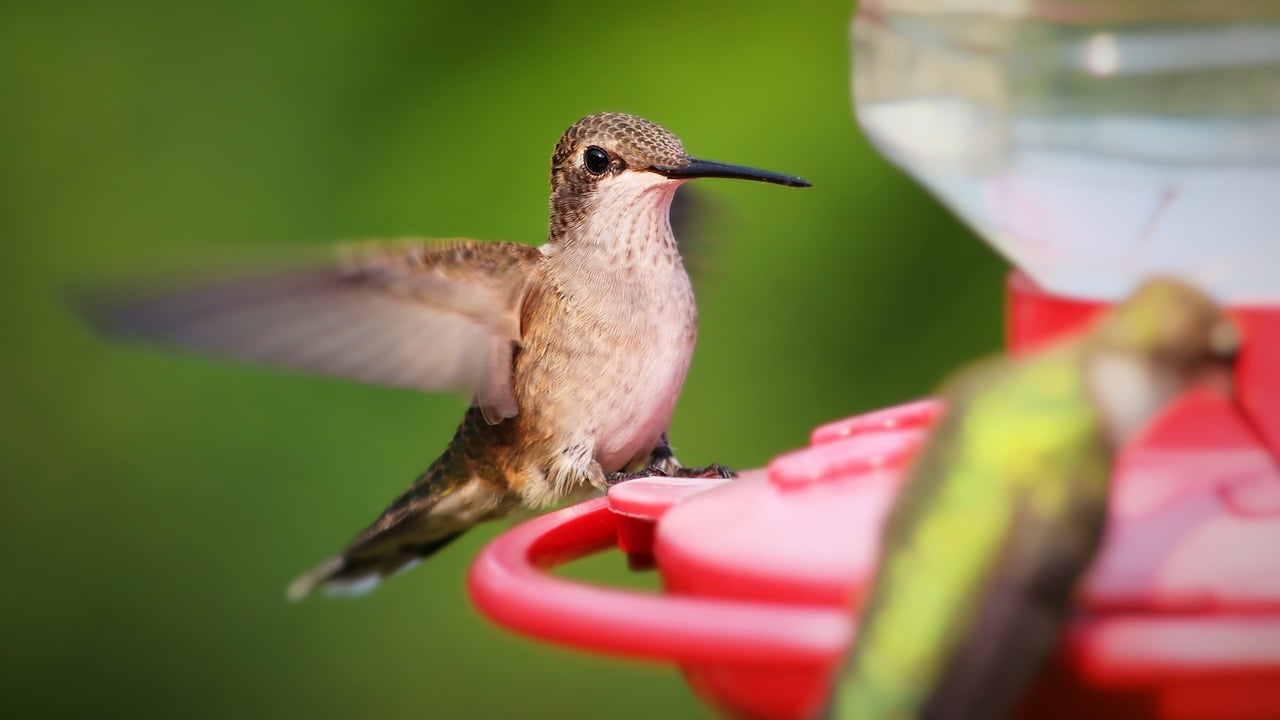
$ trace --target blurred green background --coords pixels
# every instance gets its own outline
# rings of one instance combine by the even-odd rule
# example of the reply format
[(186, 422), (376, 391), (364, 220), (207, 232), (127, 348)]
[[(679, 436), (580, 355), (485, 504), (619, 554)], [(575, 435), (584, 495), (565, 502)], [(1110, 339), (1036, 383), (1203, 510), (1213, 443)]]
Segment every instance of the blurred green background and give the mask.
[[(999, 344), (1002, 264), (921, 191), (872, 151), (852, 119), (848, 86), (848, 2), (794, 3), (679, 2), (515, 4), (252, 2), (5, 3), (0, 11), (0, 496), (3, 507), (3, 714), (7, 716), (184, 717), (709, 717), (674, 668), (587, 655), (510, 635), (479, 617), (464, 595), (465, 566), (500, 524), (474, 532), (429, 563), (357, 601), (285, 602), (285, 583), (348, 540), (441, 450), (465, 402), (360, 386), (101, 342), (65, 310), (60, 293), (78, 283), (272, 247), (312, 246), (367, 236), (459, 235), (540, 243), (545, 236), (548, 157), (559, 134), (581, 115), (605, 109), (638, 113), (669, 127), (699, 156), (803, 175), (815, 186), (803, 191), (721, 180), (700, 183), (714, 208), (715, 264), (701, 290), (701, 341), (672, 429), (682, 459), (752, 467), (804, 442), (814, 424), (925, 394), (948, 369)], [(618, 555), (605, 555), (575, 572), (602, 582), (656, 585), (651, 576), (629, 578)]]

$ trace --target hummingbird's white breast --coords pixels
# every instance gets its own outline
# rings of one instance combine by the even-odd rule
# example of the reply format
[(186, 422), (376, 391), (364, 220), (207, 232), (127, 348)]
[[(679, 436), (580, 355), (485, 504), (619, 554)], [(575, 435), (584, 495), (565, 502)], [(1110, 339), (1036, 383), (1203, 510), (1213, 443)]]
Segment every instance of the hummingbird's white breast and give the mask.
[(559, 382), (557, 419), (565, 448), (548, 472), (548, 491), (557, 497), (600, 473), (627, 469), (646, 460), (667, 429), (690, 364), (695, 343), (697, 313), (692, 289), (669, 226), (669, 206), (679, 182), (650, 173), (627, 173), (601, 190), (600, 202), (569, 243), (547, 250), (554, 280), (564, 300), (562, 326), (573, 330), (559, 335), (573, 345), (564, 348), (566, 361)]

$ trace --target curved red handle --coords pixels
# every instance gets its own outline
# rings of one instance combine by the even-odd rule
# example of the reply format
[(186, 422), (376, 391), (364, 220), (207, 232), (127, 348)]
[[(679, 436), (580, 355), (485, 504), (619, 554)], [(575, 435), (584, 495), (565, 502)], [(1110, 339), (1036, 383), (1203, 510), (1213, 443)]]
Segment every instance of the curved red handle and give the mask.
[(488, 618), (509, 629), (556, 643), (639, 658), (687, 663), (716, 662), (779, 665), (835, 665), (851, 642), (854, 626), (852, 615), (835, 609), (643, 593), (589, 585), (549, 575), (550, 567), (614, 546), (617, 523), (606, 498), (599, 497), (531, 520), (491, 540), (472, 565), (467, 582), (473, 601)]

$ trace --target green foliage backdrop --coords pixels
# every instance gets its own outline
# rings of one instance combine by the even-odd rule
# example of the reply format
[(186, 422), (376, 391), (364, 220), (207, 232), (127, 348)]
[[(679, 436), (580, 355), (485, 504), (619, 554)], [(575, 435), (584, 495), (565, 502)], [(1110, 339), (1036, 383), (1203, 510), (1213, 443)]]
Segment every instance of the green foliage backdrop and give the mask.
[[(360, 601), (285, 603), (282, 589), (295, 574), (339, 547), (436, 455), (460, 415), (463, 401), (352, 385), (100, 342), (65, 309), (62, 292), (80, 282), (255, 251), (414, 234), (540, 241), (545, 237), (548, 156), (559, 132), (585, 113), (608, 109), (639, 113), (673, 129), (696, 155), (802, 175), (815, 185), (804, 192), (727, 180), (700, 183), (715, 209), (715, 264), (701, 292), (701, 343), (673, 426), (673, 440), (685, 462), (753, 466), (802, 443), (817, 423), (925, 394), (948, 369), (999, 344), (1002, 264), (939, 206), (871, 150), (852, 118), (848, 86), (848, 3), (647, 2), (643, 3), (242, 2), (9, 2), (0, 7), (0, 542), (3, 551), (1, 710), (7, 717), (624, 717), (709, 717), (673, 668), (585, 655), (508, 635), (479, 617), (464, 595), (464, 568), (498, 525), (475, 532), (437, 558)], [(651, 577), (628, 578), (618, 557), (606, 555), (575, 571), (596, 581), (656, 584)]]

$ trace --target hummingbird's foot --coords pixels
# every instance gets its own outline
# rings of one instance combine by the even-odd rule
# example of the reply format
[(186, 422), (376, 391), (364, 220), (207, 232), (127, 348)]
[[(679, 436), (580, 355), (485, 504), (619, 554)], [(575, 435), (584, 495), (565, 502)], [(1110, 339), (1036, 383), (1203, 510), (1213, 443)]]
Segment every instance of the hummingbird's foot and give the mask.
[(652, 450), (648, 465), (645, 472), (665, 476), (676, 476), (683, 467), (674, 454), (669, 444), (666, 434), (662, 434), (658, 445)]
[(635, 472), (604, 472), (605, 482), (609, 486), (630, 480), (654, 477), (669, 477), (715, 479), (732, 479), (737, 477), (737, 473), (732, 469), (717, 463), (702, 467), (686, 467), (678, 466), (670, 468), (655, 464)]
[(658, 443), (652, 450), (647, 468), (636, 475), (638, 477), (651, 477), (656, 476), (694, 478), (710, 478), (731, 479), (737, 476), (736, 472), (730, 468), (717, 463), (702, 467), (693, 468), (683, 466), (675, 456), (671, 448), (667, 434), (663, 433), (660, 437)]
[(709, 478), (732, 479), (737, 477), (737, 472), (730, 468), (717, 463), (713, 463), (707, 466), (698, 468), (692, 467), (682, 467), (678, 468), (673, 472), (667, 474), (672, 477), (695, 478)]
[(651, 465), (641, 470), (634, 472), (604, 472), (606, 484), (610, 486), (626, 481), (631, 480), (653, 477), (670, 477), (671, 475), (662, 468), (655, 465)]
[(606, 485), (610, 486), (629, 480), (654, 477), (706, 478), (731, 479), (736, 477), (737, 473), (732, 469), (717, 463), (702, 467), (686, 467), (681, 465), (671, 449), (667, 435), (663, 433), (660, 437), (658, 444), (652, 449), (648, 464), (644, 469), (634, 472), (604, 472)]

